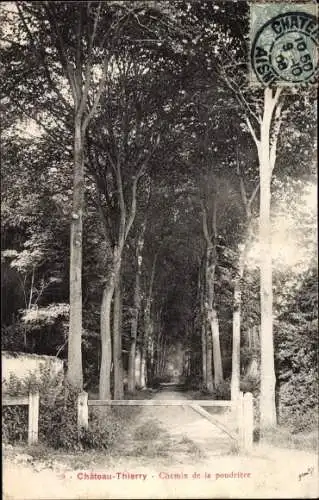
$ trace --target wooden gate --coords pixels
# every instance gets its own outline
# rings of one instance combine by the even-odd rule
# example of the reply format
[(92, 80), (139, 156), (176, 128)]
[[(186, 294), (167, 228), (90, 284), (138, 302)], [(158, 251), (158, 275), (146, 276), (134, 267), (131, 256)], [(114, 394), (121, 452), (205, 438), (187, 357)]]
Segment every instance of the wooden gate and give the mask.
[(37, 443), (38, 439), (38, 431), (39, 409), (39, 393), (38, 392), (34, 393), (31, 393), (27, 396), (21, 396), (13, 397), (5, 395), (2, 399), (2, 406), (12, 406), (21, 405), (28, 406), (28, 444), (31, 445)]
[[(88, 393), (82, 392), (78, 398), (78, 428), (88, 428), (88, 407), (115, 406), (188, 406), (215, 425), (228, 435), (231, 439), (238, 443), (239, 450), (243, 452), (247, 452), (251, 451), (253, 443), (253, 399), (251, 393), (240, 393), (237, 401), (213, 400), (145, 400), (88, 400)], [(229, 429), (202, 407), (224, 407), (229, 408), (236, 423), (235, 427), (236, 431)]]

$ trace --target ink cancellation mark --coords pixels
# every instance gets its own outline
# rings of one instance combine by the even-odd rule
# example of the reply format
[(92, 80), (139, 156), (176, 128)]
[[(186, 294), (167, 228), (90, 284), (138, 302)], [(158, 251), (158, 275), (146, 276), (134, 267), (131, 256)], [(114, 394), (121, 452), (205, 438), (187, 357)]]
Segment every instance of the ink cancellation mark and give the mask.
[(278, 85), (289, 85), (308, 84), (313, 85), (317, 83), (318, 71), (318, 22), (315, 16), (309, 13), (300, 11), (288, 11), (275, 16), (269, 20), (259, 28), (252, 42), (251, 55), (251, 59), (252, 67), (260, 83), (265, 86)]

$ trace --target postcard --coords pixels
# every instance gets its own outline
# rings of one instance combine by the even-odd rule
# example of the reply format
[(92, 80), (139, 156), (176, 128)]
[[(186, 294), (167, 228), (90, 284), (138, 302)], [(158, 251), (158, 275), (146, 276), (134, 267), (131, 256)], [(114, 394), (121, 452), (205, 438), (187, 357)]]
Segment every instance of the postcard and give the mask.
[(318, 10), (315, 1), (177, 1), (111, 0), (107, 1), (3, 2), (1, 8), (2, 102), (1, 270), (3, 491), (5, 500), (123, 499), (318, 498), (318, 343), (317, 160)]

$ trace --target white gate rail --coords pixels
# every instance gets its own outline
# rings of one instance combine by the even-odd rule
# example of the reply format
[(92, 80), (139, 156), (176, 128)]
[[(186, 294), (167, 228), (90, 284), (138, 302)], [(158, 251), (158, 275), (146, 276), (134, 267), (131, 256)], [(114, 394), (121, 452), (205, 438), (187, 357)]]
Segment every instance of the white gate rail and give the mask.
[[(150, 400), (88, 400), (88, 394), (85, 392), (81, 392), (78, 398), (78, 428), (88, 428), (88, 406), (96, 407), (115, 406), (188, 406), (215, 425), (221, 429), (232, 439), (237, 441), (241, 451), (250, 452), (253, 445), (253, 399), (251, 393), (240, 393), (237, 401), (213, 400), (158, 400), (154, 399)], [(209, 412), (205, 411), (202, 407), (227, 407), (233, 410), (233, 418), (236, 420), (238, 432), (234, 433), (212, 416)]]

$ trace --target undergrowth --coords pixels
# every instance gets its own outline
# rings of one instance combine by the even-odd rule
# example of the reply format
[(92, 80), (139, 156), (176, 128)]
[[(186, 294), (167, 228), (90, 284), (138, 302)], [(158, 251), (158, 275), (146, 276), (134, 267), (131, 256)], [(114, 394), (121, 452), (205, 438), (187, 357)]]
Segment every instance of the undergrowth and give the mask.
[[(39, 408), (39, 442), (55, 449), (64, 449), (70, 451), (79, 451), (89, 449), (108, 449), (114, 442), (121, 431), (120, 419), (111, 412), (106, 420), (96, 415), (92, 415), (89, 422), (89, 429), (77, 429), (77, 398), (79, 392), (70, 387), (63, 379), (63, 373), (53, 378), (48, 369), (42, 368), (40, 380), (31, 376), (22, 381), (11, 374), (9, 381), (4, 381), (3, 386), (4, 395), (14, 397), (21, 396), (38, 391), (40, 395)], [(28, 407), (14, 406), (3, 406), (2, 411), (2, 432), (4, 443), (14, 443), (26, 441), (28, 421)]]

